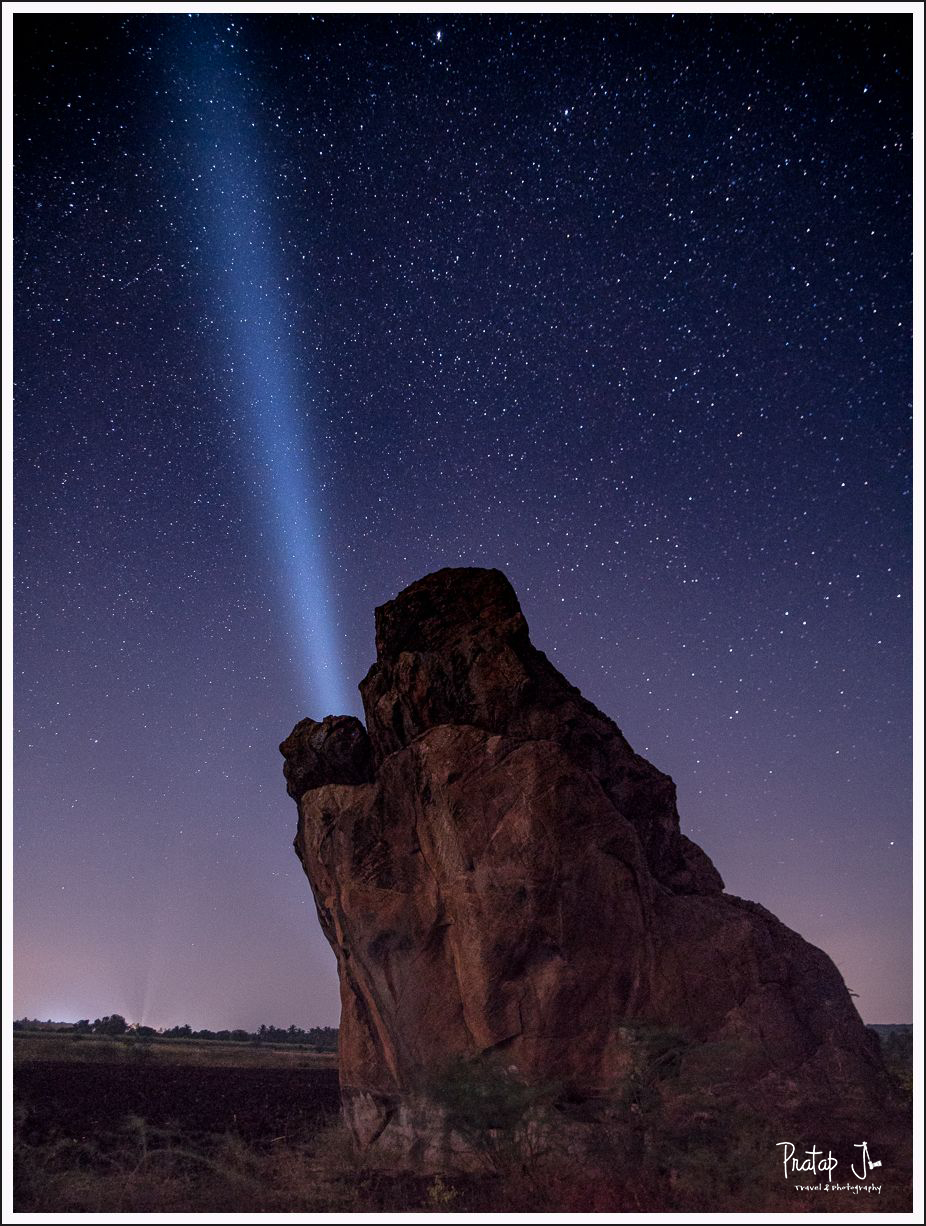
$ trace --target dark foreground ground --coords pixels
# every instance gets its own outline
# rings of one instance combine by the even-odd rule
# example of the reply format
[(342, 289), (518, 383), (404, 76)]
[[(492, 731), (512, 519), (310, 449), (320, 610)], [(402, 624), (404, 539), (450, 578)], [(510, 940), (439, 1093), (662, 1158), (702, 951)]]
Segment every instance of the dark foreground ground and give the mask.
[(781, 1179), (770, 1138), (762, 1128), (729, 1126), (721, 1136), (701, 1135), (690, 1121), (679, 1135), (666, 1132), (653, 1147), (657, 1161), (647, 1169), (617, 1156), (580, 1173), (570, 1164), (495, 1147), (486, 1149), (485, 1172), (476, 1176), (396, 1174), (358, 1158), (338, 1121), (338, 1079), (333, 1059), (307, 1051), (277, 1051), (240, 1045), (182, 1043), (142, 1045), (119, 1039), (77, 1041), (18, 1037), (14, 1043), (15, 1147), (15, 1208), (21, 1212), (440, 1212), (876, 1212), (909, 1211), (909, 1184), (885, 1169), (881, 1196), (798, 1194)]
[(16, 1038), (14, 1046), (15, 1169), (14, 1206), (18, 1212), (306, 1212), (428, 1209), (458, 1198), (454, 1188), (444, 1194), (433, 1179), (359, 1168), (339, 1122), (338, 1070), (333, 1058), (304, 1050), (261, 1048), (236, 1044), (153, 1043), (28, 1035)]
[(85, 1141), (102, 1136), (129, 1117), (142, 1119), (154, 1129), (170, 1128), (184, 1135), (233, 1132), (248, 1144), (306, 1138), (336, 1118), (339, 1107), (337, 1068), (296, 1069), (235, 1067), (186, 1067), (182, 1066), (74, 1063), (63, 1060), (41, 1060), (17, 1067), (14, 1092), (16, 1105), (22, 1108), (20, 1138), (30, 1144), (43, 1144), (56, 1137)]

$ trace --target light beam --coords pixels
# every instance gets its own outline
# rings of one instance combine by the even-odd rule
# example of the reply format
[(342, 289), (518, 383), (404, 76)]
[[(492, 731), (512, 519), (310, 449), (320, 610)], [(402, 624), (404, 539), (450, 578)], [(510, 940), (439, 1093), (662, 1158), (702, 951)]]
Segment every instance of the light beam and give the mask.
[(259, 477), (258, 506), (276, 555), (279, 582), (285, 591), (307, 709), (317, 714), (352, 711), (343, 680), (336, 618), (327, 570), (316, 461), (311, 433), (312, 390), (298, 354), (301, 347), (286, 315), (272, 210), (264, 187), (269, 175), (257, 128), (247, 109), (247, 80), (230, 40), (205, 23), (191, 33), (184, 118), (193, 135), (194, 184), (203, 210), (205, 255), (210, 267), (215, 314), (225, 320), (229, 362), (240, 379), (239, 421), (251, 448), (247, 466)]

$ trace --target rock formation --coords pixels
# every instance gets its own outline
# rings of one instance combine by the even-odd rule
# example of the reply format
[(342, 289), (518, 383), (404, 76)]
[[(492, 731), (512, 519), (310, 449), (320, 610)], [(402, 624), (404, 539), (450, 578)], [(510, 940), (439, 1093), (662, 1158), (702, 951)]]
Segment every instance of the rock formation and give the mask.
[(439, 1164), (460, 1144), (428, 1090), (451, 1057), (498, 1068), (527, 1086), (554, 1085), (563, 1119), (594, 1118), (593, 1106), (612, 1102), (633, 1067), (641, 1033), (677, 1033), (687, 1081), (710, 1081), (710, 1092), (752, 1103), (784, 1129), (826, 1121), (826, 1143), (890, 1109), (891, 1093), (874, 1036), (865, 1028), (832, 961), (758, 905), (730, 896), (708, 856), (680, 832), (674, 783), (631, 749), (618, 727), (580, 694), (531, 643), (514, 591), (498, 570), (445, 569), (416, 582), (376, 612), (376, 661), (361, 685), (367, 728), (351, 716), (301, 721), (282, 745), (288, 789), (300, 808), (296, 848), (313, 890), (322, 927), (337, 956), (341, 987), (340, 1071), (344, 1114), (359, 1141), (411, 1162)]

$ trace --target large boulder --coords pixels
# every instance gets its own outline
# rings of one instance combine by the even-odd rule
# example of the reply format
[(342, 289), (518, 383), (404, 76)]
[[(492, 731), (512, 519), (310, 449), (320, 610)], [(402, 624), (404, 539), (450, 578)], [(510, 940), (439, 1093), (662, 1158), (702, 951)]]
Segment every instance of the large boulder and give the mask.
[(621, 1101), (647, 1036), (676, 1035), (675, 1065), (719, 1101), (750, 1104), (785, 1129), (825, 1126), (828, 1143), (892, 1112), (892, 1093), (875, 1037), (864, 1026), (832, 961), (756, 904), (729, 896), (708, 856), (680, 832), (673, 781), (633, 751), (615, 724), (582, 696), (532, 644), (514, 590), (498, 570), (446, 569), (419, 580), (376, 612), (376, 662), (361, 685), (367, 727), (346, 717), (302, 721), (283, 745), (286, 778), (301, 815), (295, 847), (311, 884), (323, 928), (337, 956), (341, 988), (340, 1073), (344, 1114), (360, 1144), (424, 1166), (466, 1161), (467, 1146), (436, 1089), (455, 1059), (527, 1087), (544, 1088), (574, 1137)]

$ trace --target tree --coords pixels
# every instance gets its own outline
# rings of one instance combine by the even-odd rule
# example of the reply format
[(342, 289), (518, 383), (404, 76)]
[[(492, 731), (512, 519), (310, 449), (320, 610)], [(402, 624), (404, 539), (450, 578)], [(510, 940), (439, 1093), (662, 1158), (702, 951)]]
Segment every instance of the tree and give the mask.
[(93, 1028), (96, 1033), (111, 1035), (120, 1035), (125, 1033), (128, 1027), (125, 1018), (118, 1014), (104, 1016), (102, 1019), (97, 1019), (94, 1023)]

